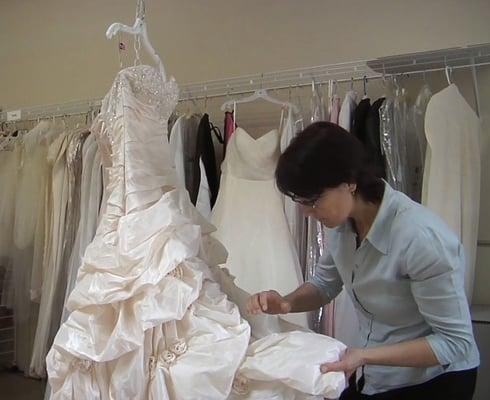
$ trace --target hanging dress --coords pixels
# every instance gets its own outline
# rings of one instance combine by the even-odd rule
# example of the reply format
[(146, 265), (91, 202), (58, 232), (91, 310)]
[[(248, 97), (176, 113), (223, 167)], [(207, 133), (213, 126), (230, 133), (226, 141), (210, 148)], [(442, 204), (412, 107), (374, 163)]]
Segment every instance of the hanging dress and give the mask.
[[(427, 144), (427, 140), (425, 132), (425, 115), (427, 106), (432, 95), (432, 92), (428, 84), (424, 84), (420, 90), (418, 95), (414, 103), (411, 107), (409, 113), (410, 124), (412, 131), (413, 139), (411, 143), (412, 150), (409, 153), (409, 159), (411, 159), (412, 182), (413, 192), (413, 199), (418, 202), (422, 202), (423, 194), (423, 182), (424, 178)], [(417, 144), (419, 148), (414, 148)]]
[(30, 364), (30, 374), (35, 377), (45, 377), (46, 373), (44, 361), (52, 338), (52, 324), (58, 313), (55, 302), (58, 287), (63, 275), (62, 270), (63, 266), (62, 262), (65, 224), (69, 194), (68, 171), (66, 161), (66, 152), (72, 136), (66, 133), (59, 136), (51, 145), (49, 149), (48, 158), (52, 166), (51, 171), (51, 186), (48, 185), (46, 208), (46, 226), (47, 230), (43, 266), (43, 279), (41, 299), (39, 307), (39, 316)]
[(46, 192), (48, 185), (48, 180), (51, 180), (48, 158), (49, 146), (59, 132), (59, 128), (56, 123), (52, 123), (48, 131), (41, 139), (38, 150), (42, 153), (41, 156), (42, 161), (38, 168), (40, 173), (39, 177), (40, 185), (40, 190), (36, 198), (38, 205), (37, 219), (34, 240), (33, 260), (31, 278), (30, 297), (33, 302), (40, 303), (42, 293), (43, 277), (43, 263), (45, 238), (46, 228), (45, 224)]
[(371, 106), (365, 121), (366, 126), (365, 129), (366, 133), (365, 142), (365, 148), (370, 162), (375, 166), (377, 175), (378, 176), (384, 179), (386, 177), (385, 166), (385, 160), (382, 154), (380, 136), (380, 117), (379, 115), (380, 109), (386, 99), (382, 97), (373, 102), (372, 106)]
[(330, 122), (338, 125), (339, 123), (339, 116), (341, 105), (341, 101), (340, 97), (336, 94), (332, 95), (330, 113), (330, 118), (329, 120)]
[(354, 90), (349, 90), (346, 94), (341, 106), (339, 116), (339, 120), (338, 124), (347, 131), (350, 132), (352, 127), (354, 111), (357, 106), (357, 94)]
[[(64, 304), (65, 304), (74, 286), (78, 269), (82, 261), (82, 257), (86, 247), (93, 237), (95, 233), (94, 220), (96, 221), (98, 214), (97, 208), (90, 209), (90, 202), (94, 200), (91, 196), (91, 191), (95, 192), (100, 184), (93, 185), (92, 180), (92, 173), (98, 150), (94, 135), (90, 134), (83, 145), (82, 156), (82, 166), (80, 186), (80, 209), (79, 222), (73, 246), (68, 265), (65, 296)], [(63, 309), (62, 321), (66, 320), (68, 314), (65, 306)], [(87, 234), (88, 225), (92, 226), (91, 230), (92, 234)], [(101, 201), (100, 198), (94, 201)], [(98, 191), (100, 197), (100, 188)]]
[[(312, 217), (306, 218), (306, 248), (305, 271), (304, 275), (305, 281), (310, 280), (315, 274), (316, 266), (327, 244), (326, 239), (326, 230), (320, 221)], [(312, 94), (311, 103), (311, 115), (310, 122), (313, 123), (327, 119), (329, 111), (325, 109), (323, 97), (320, 96), (317, 87)], [(334, 317), (331, 313), (326, 317), (324, 312), (332, 305), (328, 305), (310, 314), (310, 325), (315, 332), (324, 332), (323, 326), (323, 322), (326, 318)]]
[(467, 297), (470, 304), (473, 291), (480, 205), (480, 175), (481, 171), (480, 156), (480, 120), (461, 94), (456, 85), (452, 84), (432, 96), (427, 106), (425, 118), (425, 129), (427, 137), (427, 150), (426, 171), (423, 184), (425, 196), (422, 203), (441, 217), (458, 236), (464, 247), (466, 260), (465, 281), (465, 289)]
[[(123, 399), (140, 400), (181, 399), (261, 399), (307, 399), (339, 396), (345, 386), (345, 375), (339, 372), (320, 373), (318, 363), (338, 360), (346, 347), (336, 340), (300, 330), (270, 333), (248, 345), (251, 338), (250, 325), (242, 319), (239, 310), (243, 303), (237, 307), (221, 289), (226, 286), (230, 297), (237, 293), (243, 300), (245, 294), (234, 285), (230, 276), (215, 265), (224, 261), (223, 247), (209, 236), (213, 229), (196, 211), (184, 190), (177, 185), (166, 136), (167, 120), (178, 101), (178, 89), (175, 80), (163, 81), (157, 69), (146, 66), (136, 66), (120, 71), (110, 91), (103, 100), (101, 113), (92, 126), (92, 132), (96, 133), (109, 179), (106, 183), (106, 206), (94, 239), (88, 246), (67, 306), (71, 313), (66, 322), (62, 324), (47, 358), (47, 366), (53, 399)], [(281, 328), (279, 318), (271, 318)]]
[(38, 304), (31, 302), (31, 278), (33, 263), (35, 234), (40, 201), (36, 198), (42, 191), (42, 177), (43, 169), (42, 165), (45, 155), (41, 147), (42, 138), (48, 133), (50, 125), (47, 121), (43, 121), (22, 137), (22, 141), (18, 142), (20, 148), (19, 167), (17, 179), (14, 229), (13, 264), (14, 304), (15, 338), (15, 362), (18, 368), (26, 374), (30, 375), (29, 366), (38, 317)]
[(209, 218), (211, 213), (211, 190), (208, 181), (205, 166), (199, 154), (197, 154), (198, 148), (198, 131), (200, 124), (198, 117), (193, 115), (189, 117), (183, 115), (177, 119), (174, 124), (170, 136), (170, 154), (172, 155), (179, 185), (186, 188), (189, 194), (191, 201), (197, 209), (204, 217)]
[(227, 111), (225, 112), (224, 125), (224, 157), (226, 154), (226, 149), (227, 145), (236, 129), (236, 124), (234, 118), (234, 112), (232, 111)]
[[(300, 206), (296, 203), (288, 196), (284, 196), (284, 210), (292, 237), (295, 244), (298, 257), (301, 266), (304, 266), (306, 258), (306, 224), (305, 217)], [(291, 107), (282, 112), (280, 129), (281, 133), (280, 142), (280, 150), (282, 154), (296, 136), (298, 132), (296, 121), (301, 121), (301, 118), (295, 118), (294, 112)]]
[(19, 148), (15, 148), (0, 150), (0, 186), (2, 189), (2, 194), (0, 197), (0, 265), (9, 270), (11, 265), (12, 257), (13, 230), (15, 214), (15, 199), (17, 176), (18, 166)]
[[(249, 293), (254, 293), (272, 288), (285, 295), (294, 290), (303, 283), (302, 275), (295, 244), (292, 237), (284, 210), (282, 197), (275, 184), (274, 173), (280, 153), (279, 132), (275, 129), (257, 139), (252, 138), (246, 131), (238, 127), (228, 144), (226, 156), (222, 166), (222, 182), (217, 202), (213, 211), (211, 221), (217, 229), (213, 236), (224, 244), (229, 254), (226, 266), (235, 277), (237, 285)], [(296, 314), (285, 317), (303, 326), (307, 326), (305, 314)]]

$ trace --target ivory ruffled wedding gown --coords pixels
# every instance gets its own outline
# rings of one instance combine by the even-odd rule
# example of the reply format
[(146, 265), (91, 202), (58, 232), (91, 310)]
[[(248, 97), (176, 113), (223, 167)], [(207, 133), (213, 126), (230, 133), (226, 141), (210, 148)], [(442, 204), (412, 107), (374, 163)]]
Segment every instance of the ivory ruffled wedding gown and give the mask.
[(158, 71), (148, 65), (122, 69), (104, 100), (101, 113), (91, 129), (97, 136), (104, 166), (109, 178), (104, 212), (95, 237), (86, 250), (74, 289), (66, 307), (72, 312), (60, 329), (47, 358), (47, 366), (53, 399), (308, 399), (315, 395), (337, 397), (346, 385), (343, 373), (320, 374), (319, 363), (338, 359), (345, 346), (334, 339), (298, 330), (277, 318), (268, 316), (251, 318), (252, 327), (239, 315), (247, 294), (236, 287), (226, 270), (217, 267), (226, 255), (221, 245), (209, 236), (214, 229), (194, 208), (185, 189), (176, 185), (175, 173), (168, 150), (167, 121), (178, 100), (178, 89), (174, 79), (163, 82)]

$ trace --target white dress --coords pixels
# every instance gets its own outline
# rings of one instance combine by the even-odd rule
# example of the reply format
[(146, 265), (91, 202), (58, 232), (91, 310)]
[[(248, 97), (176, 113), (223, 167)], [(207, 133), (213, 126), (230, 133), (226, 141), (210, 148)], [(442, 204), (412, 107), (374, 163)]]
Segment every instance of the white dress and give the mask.
[[(186, 171), (186, 159), (189, 155), (186, 152), (185, 146), (186, 136), (191, 135), (197, 136), (198, 132), (199, 122), (195, 115), (188, 119), (186, 116), (180, 116), (173, 125), (170, 136), (170, 153), (173, 158), (177, 176), (177, 184), (185, 188), (186, 186)], [(196, 209), (205, 217), (209, 220), (211, 213), (211, 194), (204, 165), (201, 158), (199, 161), (200, 169), (200, 183), (196, 205)]]
[[(202, 218), (192, 205), (186, 192), (177, 187), (166, 135), (167, 121), (178, 99), (178, 89), (174, 79), (163, 83), (158, 70), (145, 65), (121, 70), (102, 105), (102, 111), (91, 129), (97, 136), (108, 176), (105, 212), (93, 240), (88, 247), (67, 305), (71, 312), (66, 322), (62, 324), (47, 358), (47, 366), (53, 399), (213, 399), (242, 398), (270, 399), (273, 390), (277, 399), (308, 399), (313, 393), (337, 397), (346, 385), (343, 373), (319, 374), (319, 362), (338, 359), (345, 346), (335, 340), (306, 332), (279, 333), (267, 335), (249, 347), (250, 327), (240, 316), (239, 308), (229, 301), (218, 282), (225, 282), (230, 292), (240, 293), (224, 270), (210, 266), (223, 261), (220, 245), (208, 236), (214, 228)], [(290, 360), (292, 351), (297, 356)]]
[(44, 243), (45, 239), (45, 207), (47, 180), (52, 178), (48, 175), (50, 170), (47, 158), (49, 146), (49, 133), (47, 133), (39, 145), (39, 151), (42, 152), (42, 162), (38, 167), (40, 171), (39, 179), (41, 183), (41, 189), (36, 196), (36, 200), (38, 204), (36, 228), (34, 238), (34, 244), (32, 270), (31, 276), (30, 295), (31, 300), (38, 303), (40, 302), (42, 292), (43, 270)]
[(49, 131), (50, 125), (48, 121), (43, 121), (22, 137), (21, 146), (22, 147), (17, 188), (16, 203), (16, 209), (14, 233), (14, 241), (17, 248), (24, 249), (32, 245), (34, 241), (39, 205), (37, 195), (41, 192), (42, 176), (44, 169), (39, 167), (45, 162), (45, 155), (44, 151), (40, 151), (41, 140)]
[(17, 176), (19, 149), (14, 148), (7, 150), (0, 150), (0, 186), (2, 190), (0, 198), (0, 265), (4, 266), (11, 262), (11, 252), (13, 237), (13, 225), (15, 213), (15, 197)]
[(40, 202), (37, 197), (42, 191), (43, 164), (45, 160), (45, 153), (41, 144), (44, 136), (48, 133), (50, 125), (47, 121), (43, 121), (22, 137), (17, 144), (20, 148), (19, 162), (15, 200), (15, 216), (13, 233), (14, 243), (13, 270), (15, 338), (15, 362), (20, 370), (29, 376), (29, 364), (32, 351), (38, 316), (38, 305), (31, 301), (31, 277), (34, 258), (34, 242)]
[(62, 275), (62, 264), (65, 223), (69, 193), (68, 182), (68, 172), (66, 162), (66, 152), (70, 139), (70, 135), (62, 134), (49, 146), (48, 159), (52, 166), (50, 184), (47, 189), (46, 214), (45, 226), (47, 231), (44, 251), (42, 292), (39, 308), (39, 316), (29, 370), (30, 375), (36, 377), (45, 377), (46, 373), (44, 361), (52, 338), (52, 324), (60, 321), (52, 321), (57, 314), (56, 310), (58, 306), (55, 301), (58, 288)]
[(427, 140), (425, 132), (425, 115), (428, 104), (432, 96), (432, 92), (428, 84), (424, 84), (420, 90), (418, 95), (411, 109), (411, 116), (413, 125), (416, 132), (417, 138), (418, 143), (420, 147), (419, 152), (421, 156), (421, 162), (423, 168), (425, 161), (425, 157), (427, 144)]
[(52, 206), (46, 204), (47, 198), (47, 192), (51, 186), (51, 166), (48, 158), (49, 148), (52, 142), (62, 133), (65, 128), (63, 122), (58, 123), (51, 123), (48, 131), (43, 136), (39, 145), (39, 151), (42, 151), (42, 162), (39, 167), (40, 173), (41, 190), (36, 197), (38, 204), (38, 211), (35, 236), (34, 237), (34, 242), (33, 261), (31, 279), (31, 300), (39, 303), (41, 299), (44, 274), (44, 260), (46, 236), (48, 230), (46, 216), (47, 208)]
[(473, 291), (479, 217), (480, 195), (480, 120), (461, 94), (456, 85), (453, 84), (433, 95), (427, 106), (425, 121), (425, 130), (427, 138), (427, 147), (422, 196), (422, 203), (442, 217), (458, 236), (464, 247), (467, 267), (465, 271), (465, 290), (470, 304)]
[[(284, 200), (284, 210), (292, 237), (295, 244), (300, 265), (304, 264), (306, 257), (306, 220), (300, 206), (287, 196), (283, 196)], [(290, 108), (281, 116), (281, 127), (280, 148), (282, 154), (296, 136), (298, 132), (293, 110)], [(302, 119), (297, 120), (302, 122)]]
[[(291, 234), (284, 210), (283, 199), (275, 184), (274, 174), (280, 151), (279, 131), (273, 130), (256, 140), (241, 128), (237, 128), (227, 145), (226, 157), (222, 165), (221, 186), (211, 220), (218, 230), (212, 235), (225, 245), (229, 254), (226, 265), (232, 275), (236, 277), (236, 285), (250, 293), (256, 293), (264, 290), (273, 289), (284, 295), (290, 293), (302, 284), (303, 280), (295, 243)], [(302, 326), (308, 326), (306, 314), (295, 314), (284, 317)]]
[(352, 126), (353, 114), (357, 105), (357, 93), (351, 90), (347, 92), (344, 99), (340, 109), (339, 117), (339, 121), (338, 125), (350, 132)]
[[(86, 248), (93, 238), (96, 230), (101, 191), (101, 171), (100, 156), (94, 134), (90, 135), (85, 142), (83, 146), (82, 157), (82, 169), (80, 199), (80, 216), (75, 241), (69, 261), (68, 268), (67, 284), (64, 304), (66, 304), (68, 298), (74, 286), (79, 266), (81, 265), (83, 255)], [(65, 321), (68, 315), (66, 308), (63, 311), (62, 321)]]

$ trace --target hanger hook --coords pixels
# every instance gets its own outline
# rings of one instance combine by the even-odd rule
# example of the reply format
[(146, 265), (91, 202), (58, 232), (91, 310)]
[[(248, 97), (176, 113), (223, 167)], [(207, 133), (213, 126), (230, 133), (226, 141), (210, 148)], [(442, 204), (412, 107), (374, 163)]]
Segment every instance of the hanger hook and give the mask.
[(204, 112), (207, 112), (208, 96), (207, 90), (207, 86), (204, 86), (205, 95), (204, 96)]
[(363, 80), (363, 85), (364, 95), (367, 96), (367, 89), (368, 79), (366, 75), (364, 75)]
[(138, 0), (137, 6), (136, 9), (136, 18), (138, 18), (142, 20), (144, 20), (146, 12), (146, 9), (144, 0)]
[(187, 92), (186, 105), (187, 109), (186, 114), (190, 114), (190, 93), (188, 89)]
[(447, 63), (447, 56), (444, 56), (445, 72), (446, 78), (449, 85), (451, 84), (450, 68), (448, 64)]

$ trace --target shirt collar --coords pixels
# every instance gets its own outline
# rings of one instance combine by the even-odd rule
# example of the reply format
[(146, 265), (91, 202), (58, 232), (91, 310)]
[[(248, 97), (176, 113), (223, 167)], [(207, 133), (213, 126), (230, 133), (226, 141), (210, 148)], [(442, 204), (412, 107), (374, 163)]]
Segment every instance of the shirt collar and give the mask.
[(382, 253), (386, 255), (388, 251), (390, 243), (390, 228), (396, 213), (396, 205), (394, 199), (396, 193), (386, 181), (383, 197), (377, 213), (372, 225), (365, 239), (373, 246)]

